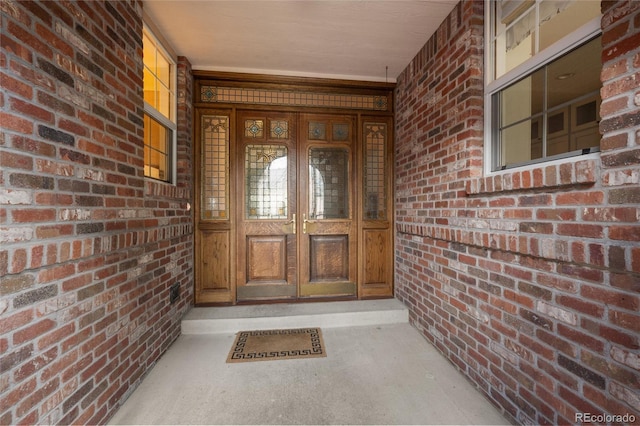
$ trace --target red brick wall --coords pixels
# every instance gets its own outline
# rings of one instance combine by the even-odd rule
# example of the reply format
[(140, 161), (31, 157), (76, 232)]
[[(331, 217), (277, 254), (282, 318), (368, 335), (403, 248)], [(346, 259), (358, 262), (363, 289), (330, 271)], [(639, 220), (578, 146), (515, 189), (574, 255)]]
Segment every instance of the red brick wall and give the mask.
[(396, 296), (410, 307), (410, 321), (496, 405), (515, 422), (531, 424), (574, 423), (576, 413), (634, 414), (640, 420), (640, 196), (640, 1), (603, 2), (602, 153), (556, 165), (543, 164), (521, 170), (483, 176), (483, 48), (483, 1), (460, 2), (398, 79), (396, 95)]
[[(181, 58), (179, 68), (178, 183), (174, 186), (143, 178), (142, 18), (141, 4), (135, 1), (23, 2), (3, 0), (0, 5), (2, 11), (0, 120), (3, 128), (0, 137), (0, 362), (0, 424), (93, 424), (104, 423), (180, 332), (180, 319), (193, 301), (192, 218), (186, 207), (191, 200), (191, 74), (189, 62)], [(182, 295), (175, 304), (169, 304), (169, 286), (179, 283)]]

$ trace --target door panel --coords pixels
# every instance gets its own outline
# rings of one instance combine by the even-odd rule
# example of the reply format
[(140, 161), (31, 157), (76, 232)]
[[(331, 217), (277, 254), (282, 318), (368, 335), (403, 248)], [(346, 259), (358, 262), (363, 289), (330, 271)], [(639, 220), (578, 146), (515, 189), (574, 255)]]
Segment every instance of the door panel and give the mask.
[(221, 232), (215, 231), (207, 231), (205, 230), (201, 232), (201, 250), (200, 257), (202, 260), (202, 270), (201, 291), (205, 292), (210, 291), (218, 291), (227, 292), (231, 290), (230, 285), (230, 262), (229, 255), (230, 247), (229, 234), (226, 230)]
[(303, 221), (300, 239), (300, 278), (299, 297), (355, 296), (357, 264), (356, 225), (354, 219), (354, 197), (357, 192), (353, 183), (357, 181), (354, 165), (354, 122), (353, 117), (305, 114), (301, 117), (300, 172), (300, 209)]
[(274, 235), (270, 236), (248, 236), (248, 262), (247, 279), (248, 283), (267, 282), (286, 284), (287, 280), (286, 271), (286, 235)]
[(195, 141), (196, 164), (195, 183), (199, 196), (195, 198), (195, 219), (196, 223), (195, 242), (195, 295), (197, 304), (220, 303), (233, 303), (235, 299), (235, 290), (233, 260), (234, 245), (233, 226), (230, 216), (232, 209), (229, 197), (229, 190), (233, 185), (229, 172), (232, 148), (230, 141), (232, 126), (232, 116), (230, 111), (201, 109), (196, 114), (195, 131), (198, 136)]
[(238, 113), (237, 130), (239, 137), (237, 156), (239, 190), (236, 195), (239, 203), (238, 213), (237, 260), (237, 301), (268, 299), (295, 298), (297, 294), (296, 190), (296, 132), (294, 114), (243, 111)]
[(365, 255), (364, 264), (364, 280), (363, 285), (367, 285), (386, 284), (387, 278), (385, 265), (390, 254), (388, 251), (390, 244), (388, 240), (388, 234), (387, 230), (364, 230), (364, 246), (367, 250), (364, 250)]
[(362, 152), (360, 162), (363, 171), (361, 205), (361, 216), (359, 254), (361, 260), (359, 272), (359, 283), (358, 294), (360, 298), (392, 296), (393, 292), (393, 249), (392, 214), (390, 190), (393, 186), (392, 171), (393, 158), (392, 143), (392, 122), (390, 118), (376, 117), (363, 117), (361, 130), (362, 140)]
[(349, 243), (347, 235), (310, 235), (310, 251), (309, 255), (310, 263), (309, 267), (310, 273), (310, 282), (335, 281), (348, 281), (349, 277)]

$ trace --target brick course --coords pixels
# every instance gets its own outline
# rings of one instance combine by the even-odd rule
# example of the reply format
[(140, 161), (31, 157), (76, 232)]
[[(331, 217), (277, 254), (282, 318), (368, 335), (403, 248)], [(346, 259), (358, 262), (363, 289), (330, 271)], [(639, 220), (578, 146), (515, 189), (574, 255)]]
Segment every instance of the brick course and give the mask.
[(483, 97), (484, 1), (461, 1), (399, 77), (396, 92), (396, 296), (410, 308), (410, 321), (499, 408), (515, 423), (550, 424), (574, 423), (576, 412), (620, 414), (633, 413), (640, 422), (640, 369), (638, 364), (640, 284), (638, 244), (640, 231), (638, 99), (640, 3), (631, 1), (603, 2), (602, 90), (601, 153), (573, 161), (547, 164), (483, 175), (484, 102)]
[[(193, 300), (193, 221), (186, 204), (192, 202), (191, 137), (191, 69), (187, 58), (178, 58), (178, 173), (176, 186), (143, 178), (142, 5), (137, 1), (26, 2), (9, 0), (0, 2), (2, 21), (0, 119), (3, 123), (0, 138), (0, 352), (0, 424), (104, 424), (180, 332), (180, 320)], [(178, 283), (182, 289), (179, 301), (169, 305), (169, 286)]]

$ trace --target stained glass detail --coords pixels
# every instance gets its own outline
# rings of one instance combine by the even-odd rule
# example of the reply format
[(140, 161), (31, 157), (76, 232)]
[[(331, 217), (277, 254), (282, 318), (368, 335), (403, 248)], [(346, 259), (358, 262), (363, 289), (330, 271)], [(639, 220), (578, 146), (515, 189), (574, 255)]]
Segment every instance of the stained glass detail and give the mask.
[(270, 137), (274, 139), (289, 139), (289, 125), (288, 121), (284, 120), (280, 121), (281, 120), (274, 120), (270, 122)]
[(341, 123), (335, 123), (332, 125), (333, 131), (333, 141), (348, 141), (349, 139), (349, 124)]
[(387, 140), (387, 127), (386, 123), (364, 123), (364, 130), (365, 137), (364, 146), (364, 211), (365, 219), (386, 219), (386, 193), (387, 193), (385, 173), (385, 156)]
[(326, 135), (326, 124), (319, 122), (309, 122), (308, 129), (308, 138), (311, 140), (327, 140)]
[(201, 154), (202, 165), (201, 170), (201, 219), (206, 220), (216, 219), (221, 220), (228, 220), (229, 216), (228, 203), (228, 187), (229, 183), (228, 174), (229, 123), (229, 116), (208, 116), (202, 116), (201, 123), (201, 139), (202, 143)]
[(341, 148), (312, 148), (309, 152), (309, 219), (340, 219), (349, 217), (348, 199), (349, 191), (349, 150)]
[(374, 105), (375, 105), (374, 109), (379, 110), (386, 111), (387, 109), (388, 104), (387, 102), (387, 98), (383, 96), (376, 96), (374, 100)]
[(245, 136), (248, 137), (259, 138), (263, 137), (264, 133), (264, 124), (263, 120), (245, 120)]
[(287, 179), (288, 175), (287, 154), (287, 147), (280, 145), (262, 145), (248, 145), (245, 150), (245, 201), (246, 211), (244, 216), (248, 219), (284, 219), (288, 218)]
[(344, 93), (325, 93), (270, 89), (242, 88), (235, 87), (213, 86), (201, 86), (200, 93), (200, 101), (210, 103), (217, 103), (250, 104), (313, 107), (369, 110), (382, 111), (388, 111), (389, 105), (387, 96), (365, 95), (359, 95)]
[(201, 100), (204, 102), (217, 102), (217, 88), (212, 86), (204, 86), (201, 90)]

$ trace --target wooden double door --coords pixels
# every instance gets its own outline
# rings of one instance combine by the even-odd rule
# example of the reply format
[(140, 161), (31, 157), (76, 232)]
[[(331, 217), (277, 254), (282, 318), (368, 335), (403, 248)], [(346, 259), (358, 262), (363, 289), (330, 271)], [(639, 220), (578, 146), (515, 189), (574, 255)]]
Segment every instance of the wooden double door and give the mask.
[[(199, 115), (199, 161), (201, 172), (196, 184), (201, 195), (196, 214), (200, 217), (196, 238), (196, 304), (231, 303), (277, 300), (293, 301), (318, 298), (356, 298), (392, 296), (392, 232), (389, 212), (390, 164), (390, 121), (383, 117), (368, 118), (354, 114), (320, 114), (255, 110), (236, 110), (227, 116), (203, 110)], [(212, 156), (207, 149), (211, 116), (226, 119), (228, 127), (223, 150)], [(224, 198), (218, 195), (228, 213), (209, 215), (208, 206), (213, 204), (211, 183), (217, 182), (226, 188)], [(215, 165), (224, 154), (226, 166)]]

